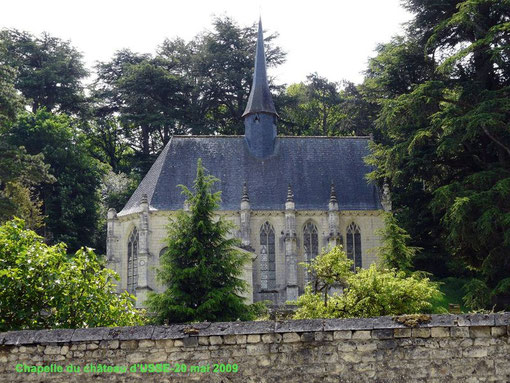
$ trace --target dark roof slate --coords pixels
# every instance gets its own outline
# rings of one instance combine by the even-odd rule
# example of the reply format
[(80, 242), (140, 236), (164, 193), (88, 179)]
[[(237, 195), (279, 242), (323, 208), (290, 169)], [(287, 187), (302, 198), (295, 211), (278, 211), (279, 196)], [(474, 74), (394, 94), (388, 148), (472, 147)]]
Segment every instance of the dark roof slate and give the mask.
[(221, 210), (239, 210), (243, 191), (243, 185), (246, 181), (251, 210), (283, 210), (287, 196), (289, 183), (291, 185), (297, 210), (327, 210), (331, 191), (331, 183), (335, 185), (340, 210), (373, 210), (382, 209), (378, 190), (375, 185), (367, 182), (365, 176), (371, 169), (362, 159), (369, 154), (368, 137), (277, 137), (274, 154), (265, 158), (254, 157), (250, 152), (243, 136), (174, 136), (166, 146), (119, 215), (124, 215), (137, 211), (142, 195), (146, 193), (151, 210), (178, 210), (183, 208), (184, 198), (178, 185), (182, 184), (191, 187), (196, 175), (197, 158), (202, 158), (203, 165), (210, 173), (221, 180), (215, 184), (215, 189), (222, 191)]

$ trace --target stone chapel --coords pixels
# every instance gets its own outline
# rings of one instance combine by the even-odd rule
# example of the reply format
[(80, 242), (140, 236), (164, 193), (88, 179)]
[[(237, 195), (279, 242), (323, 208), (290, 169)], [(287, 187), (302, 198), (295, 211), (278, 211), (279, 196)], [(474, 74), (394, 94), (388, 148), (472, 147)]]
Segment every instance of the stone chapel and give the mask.
[(165, 251), (166, 226), (174, 213), (186, 206), (179, 184), (191, 187), (196, 175), (197, 158), (201, 158), (206, 169), (221, 181), (215, 184), (221, 192), (222, 203), (218, 215), (234, 222), (239, 231), (231, 234), (241, 238), (243, 251), (251, 252), (252, 262), (244, 266), (244, 277), (251, 288), (246, 297), (248, 302), (270, 300), (276, 305), (294, 300), (303, 292), (308, 278), (306, 271), (299, 263), (309, 261), (318, 255), (324, 246), (342, 244), (356, 267), (367, 267), (376, 261), (375, 247), (381, 245), (376, 231), (383, 226), (381, 212), (392, 209), (388, 191), (381, 193), (375, 184), (368, 183), (365, 176), (371, 169), (362, 159), (369, 154), (369, 137), (294, 137), (277, 135), (277, 115), (268, 85), (261, 23), (259, 23), (253, 83), (244, 115), (245, 134), (241, 136), (173, 136), (121, 212), (109, 209), (107, 228), (107, 264), (120, 275), (119, 291), (126, 290), (137, 297), (137, 307), (143, 307), (148, 291), (163, 291), (155, 277), (160, 255)]

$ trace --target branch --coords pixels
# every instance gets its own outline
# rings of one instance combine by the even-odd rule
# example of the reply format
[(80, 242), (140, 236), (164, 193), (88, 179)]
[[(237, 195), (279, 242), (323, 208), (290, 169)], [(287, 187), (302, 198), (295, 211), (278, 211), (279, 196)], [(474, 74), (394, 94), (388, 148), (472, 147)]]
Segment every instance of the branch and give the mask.
[(510, 148), (509, 148), (495, 138), (488, 130), (485, 126), (485, 125), (482, 124), (481, 126), (486, 135), (493, 141), (498, 145), (501, 147), (510, 155)]

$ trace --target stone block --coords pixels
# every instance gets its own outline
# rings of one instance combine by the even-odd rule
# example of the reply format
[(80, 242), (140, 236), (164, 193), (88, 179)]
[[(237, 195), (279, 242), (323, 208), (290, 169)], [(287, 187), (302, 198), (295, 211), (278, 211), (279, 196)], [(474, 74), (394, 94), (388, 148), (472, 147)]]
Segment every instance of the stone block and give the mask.
[(290, 343), (299, 342), (301, 338), (300, 337), (297, 333), (293, 332), (289, 333), (284, 333), (283, 336), (283, 342), (286, 343)]
[(242, 335), (261, 334), (274, 332), (275, 326), (275, 321), (253, 321), (251, 322), (226, 322), (208, 323), (206, 327), (200, 328), (201, 323), (192, 326), (200, 329), (200, 335)]
[(247, 335), (235, 335), (236, 339), (236, 344), (246, 344), (247, 342)]
[(297, 332), (309, 332), (322, 331), (324, 328), (323, 320), (314, 319), (316, 320), (291, 320), (276, 322), (275, 333)]
[(356, 331), (353, 331), (352, 338), (353, 339), (370, 339), (371, 337), (371, 331), (367, 330), (360, 330)]
[(451, 327), (450, 329), (450, 333), (451, 337), (458, 338), (463, 338), (468, 337), (470, 336), (469, 329), (468, 327)]
[(464, 349), (461, 354), (465, 357), (470, 358), (482, 358), (487, 357), (488, 353), (487, 348), (477, 347), (473, 347), (475, 348)]
[(431, 315), (431, 319), (428, 323), (423, 323), (419, 326), (424, 327), (449, 327), (456, 326), (458, 322), (458, 315), (448, 314), (443, 314), (441, 315)]
[(495, 326), (495, 314), (481, 314), (477, 313), (475, 314), (471, 314), (459, 315), (457, 319), (459, 326)]
[(108, 341), (107, 347), (109, 348), (107, 349), (118, 349), (120, 344), (121, 343), (117, 340), (111, 340), (113, 341)]
[[(153, 329), (152, 336), (149, 338), (145, 338), (148, 339), (158, 340), (161, 339), (181, 339), (187, 335), (183, 330), (191, 327), (190, 325), (176, 324), (178, 325), (164, 326), (154, 326)], [(203, 335), (200, 332), (199, 335)]]
[(450, 337), (450, 328), (446, 327), (435, 327), (431, 328), (431, 337), (436, 338), (443, 338)]
[(306, 332), (302, 334), (301, 335), (301, 341), (304, 342), (311, 342), (315, 341), (315, 336), (313, 332)]
[(334, 340), (338, 340), (351, 339), (352, 337), (352, 331), (350, 330), (341, 330), (337, 331), (334, 331), (333, 335), (334, 339)]
[(97, 341), (109, 339), (109, 333), (111, 328), (100, 327), (98, 328), (91, 328), (75, 329), (71, 339), (72, 342), (85, 341)]
[(383, 316), (381, 317), (374, 318), (372, 319), (373, 325), (373, 329), (388, 329), (402, 328), (406, 327), (402, 324), (395, 321), (393, 316)]
[(210, 336), (209, 338), (209, 342), (212, 346), (219, 345), (223, 344), (223, 338), (220, 336)]
[(120, 340), (135, 340), (152, 339), (155, 330), (155, 326), (133, 326), (129, 327), (118, 327), (110, 329), (108, 333), (108, 337), (103, 339), (107, 340), (111, 340), (115, 339)]
[(282, 341), (282, 334), (270, 333), (272, 334), (264, 334), (261, 336), (263, 344), (264, 343), (281, 343)]
[(369, 330), (373, 329), (376, 322), (376, 318), (350, 318), (346, 319), (328, 319), (324, 320), (324, 330), (327, 331), (352, 330)]
[(411, 337), (412, 333), (411, 328), (397, 328), (393, 330), (394, 332), (394, 337), (397, 338), (407, 338)]
[(52, 345), (47, 345), (44, 351), (45, 356), (46, 355), (59, 355), (60, 353), (61, 348), (60, 346)]
[(2, 344), (7, 345), (36, 344), (40, 341), (35, 337), (36, 331), (26, 330), (21, 331), (10, 331), (3, 334), (4, 339)]
[(429, 338), (431, 335), (431, 329), (429, 328), (413, 328), (411, 329), (412, 337), (421, 338)]
[(357, 343), (356, 345), (356, 349), (361, 352), (371, 352), (377, 350), (377, 343), (373, 341), (369, 341), (371, 342), (367, 342)]
[[(158, 339), (160, 340), (155, 340), (156, 348), (160, 349), (162, 348), (166, 349), (170, 349), (174, 347), (174, 340), (170, 339)], [(208, 339), (207, 340), (208, 342)]]
[(225, 344), (229, 344), (231, 345), (236, 344), (236, 335), (224, 335), (223, 338), (223, 343)]
[(491, 328), (491, 335), (494, 337), (498, 337), (505, 336), (507, 333), (507, 327), (505, 326), (496, 326)]
[(495, 325), (498, 326), (509, 326), (510, 324), (510, 312), (505, 312), (503, 313), (498, 313), (494, 314), (495, 320)]
[(470, 337), (474, 338), (479, 337), (491, 337), (491, 327), (485, 326), (470, 326), (469, 329)]
[(143, 339), (139, 341), (138, 346), (140, 348), (151, 348), (155, 346), (155, 345), (154, 341), (146, 339)]
[(64, 343), (71, 342), (73, 335), (75, 331), (74, 329), (56, 329), (52, 330), (41, 330), (35, 331), (34, 336), (38, 343)]
[(205, 336), (200, 336), (199, 338), (198, 336), (198, 341), (199, 345), (203, 345), (205, 346), (209, 345), (209, 337)]
[(182, 339), (182, 340), (184, 347), (194, 347), (198, 346), (198, 337), (196, 336), (192, 336), (190, 337), (186, 337)]
[(133, 350), (138, 348), (138, 342), (135, 340), (127, 340), (129, 341), (124, 341), (120, 342), (120, 349), (127, 350)]
[(372, 330), (372, 338), (377, 339), (390, 339), (394, 338), (394, 329), (389, 328), (387, 329), (376, 329)]
[(268, 347), (269, 345), (261, 343), (257, 343), (259, 344), (248, 344), (246, 347), (247, 355), (262, 355), (268, 353), (269, 348)]
[(314, 335), (315, 341), (319, 342), (328, 341), (332, 341), (333, 339), (333, 332), (329, 332), (320, 331), (316, 332), (315, 333), (315, 337)]

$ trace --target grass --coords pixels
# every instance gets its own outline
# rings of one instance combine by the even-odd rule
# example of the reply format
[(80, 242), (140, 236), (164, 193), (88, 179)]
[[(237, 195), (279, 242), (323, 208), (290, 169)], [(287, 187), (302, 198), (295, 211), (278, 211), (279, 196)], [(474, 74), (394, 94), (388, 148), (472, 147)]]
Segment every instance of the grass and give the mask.
[(434, 301), (433, 304), (433, 312), (448, 312), (449, 304), (459, 304), (462, 312), (466, 312), (470, 311), (464, 306), (462, 299), (465, 293), (463, 289), (464, 284), (469, 280), (465, 279), (450, 277), (436, 281), (440, 283), (440, 291), (444, 294), (441, 298)]

